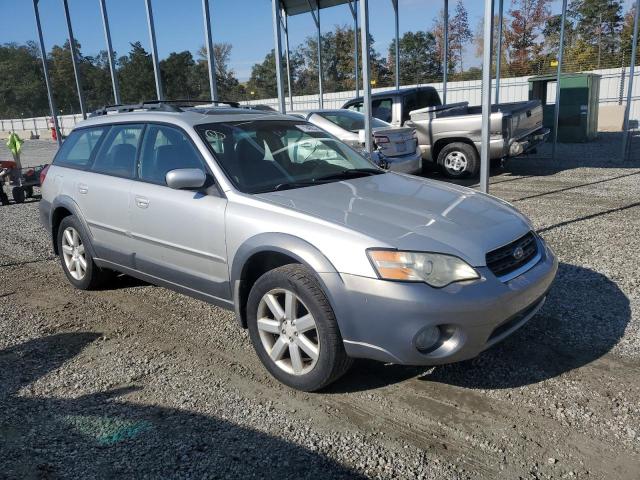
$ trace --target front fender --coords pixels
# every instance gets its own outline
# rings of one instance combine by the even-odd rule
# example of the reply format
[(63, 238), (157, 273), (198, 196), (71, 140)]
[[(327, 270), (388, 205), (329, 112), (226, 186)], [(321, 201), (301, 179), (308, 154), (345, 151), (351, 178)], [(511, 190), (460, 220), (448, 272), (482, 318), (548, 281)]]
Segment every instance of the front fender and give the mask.
[[(298, 237), (288, 234), (270, 232), (256, 235), (246, 240), (236, 251), (230, 266), (230, 280), (233, 287), (233, 297), (236, 316), (241, 326), (246, 327), (245, 312), (245, 307), (242, 303), (240, 294), (244, 269), (251, 257), (262, 252), (277, 252), (288, 256), (307, 267), (317, 274), (326, 273), (337, 273), (336, 269), (326, 256), (312, 244)], [(319, 274), (318, 279), (326, 293), (328, 288)]]

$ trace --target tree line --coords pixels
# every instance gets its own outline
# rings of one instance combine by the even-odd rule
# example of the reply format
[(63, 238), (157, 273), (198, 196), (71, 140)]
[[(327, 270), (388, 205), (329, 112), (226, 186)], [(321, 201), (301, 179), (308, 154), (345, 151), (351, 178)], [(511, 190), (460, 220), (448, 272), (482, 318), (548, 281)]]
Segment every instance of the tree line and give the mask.
[[(628, 66), (630, 62), (634, 14), (634, 7), (624, 12), (624, 1), (616, 0), (569, 0), (565, 26), (563, 71), (571, 72)], [(501, 73), (505, 76), (520, 76), (556, 72), (555, 62), (558, 58), (562, 20), (560, 14), (551, 15), (550, 10), (551, 0), (512, 0), (503, 22), (503, 49), (501, 60), (504, 67)], [(476, 54), (481, 55), (483, 50), (482, 27), (478, 26), (474, 41), (476, 45)]]
[[(625, 66), (629, 64), (634, 10), (623, 11), (623, 0), (570, 0), (565, 28), (565, 72)], [(503, 24), (502, 76), (519, 76), (553, 72), (558, 52), (561, 18), (550, 14), (551, 0), (512, 0), (506, 7)], [(0, 118), (13, 118), (48, 115), (48, 104), (43, 78), (40, 52), (34, 41), (21, 45), (14, 43), (0, 45)], [(416, 84), (442, 81), (444, 44), (443, 11), (438, 13), (428, 30), (403, 33), (399, 41), (400, 84)], [(273, 50), (252, 67), (249, 81), (240, 82), (231, 66), (232, 45), (218, 42), (214, 47), (215, 71), (220, 98), (230, 101), (276, 97), (275, 55)], [(172, 52), (159, 63), (165, 96), (169, 99), (206, 99), (210, 98), (206, 52), (203, 46), (194, 55), (191, 51)], [(354, 31), (349, 25), (337, 25), (321, 35), (324, 91), (355, 90), (353, 43)], [(479, 57), (484, 47), (481, 22), (472, 31), (464, 1), (458, 0), (449, 16), (448, 74), (450, 81), (480, 79), (481, 71), (479, 67), (465, 65), (465, 51), (474, 46)], [(139, 42), (133, 42), (127, 54), (117, 57), (117, 73), (123, 102), (132, 103), (156, 97), (151, 56)], [(81, 45), (76, 42), (86, 104), (89, 111), (113, 102), (107, 51), (91, 56), (82, 54)], [(56, 44), (47, 55), (56, 105), (62, 114), (79, 112), (69, 41), (60, 46)], [(317, 37), (313, 34), (289, 52), (293, 95), (316, 94), (318, 89)], [(395, 71), (395, 40), (383, 55), (376, 48), (375, 40), (371, 38), (371, 78), (375, 87), (393, 86)]]

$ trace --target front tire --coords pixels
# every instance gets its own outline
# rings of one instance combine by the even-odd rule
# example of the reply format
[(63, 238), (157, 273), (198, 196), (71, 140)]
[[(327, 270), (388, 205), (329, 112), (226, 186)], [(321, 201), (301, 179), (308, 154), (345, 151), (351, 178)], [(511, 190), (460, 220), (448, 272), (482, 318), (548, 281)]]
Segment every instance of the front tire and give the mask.
[(87, 248), (88, 240), (77, 218), (73, 216), (67, 216), (61, 222), (58, 229), (57, 242), (58, 250), (63, 270), (69, 281), (75, 287), (82, 290), (89, 290), (96, 289), (105, 284), (110, 276), (110, 272), (100, 269), (94, 262), (89, 248)]
[(444, 173), (449, 178), (458, 179), (477, 175), (479, 171), (479, 157), (475, 147), (466, 143), (460, 142), (455, 142), (447, 145), (439, 152), (437, 161)]
[(266, 369), (279, 381), (295, 389), (309, 392), (319, 390), (341, 377), (351, 367), (352, 361), (346, 354), (334, 313), (315, 275), (307, 268), (298, 264), (289, 264), (267, 272), (256, 281), (249, 295), (247, 306), (247, 320), (250, 337), (257, 354)]

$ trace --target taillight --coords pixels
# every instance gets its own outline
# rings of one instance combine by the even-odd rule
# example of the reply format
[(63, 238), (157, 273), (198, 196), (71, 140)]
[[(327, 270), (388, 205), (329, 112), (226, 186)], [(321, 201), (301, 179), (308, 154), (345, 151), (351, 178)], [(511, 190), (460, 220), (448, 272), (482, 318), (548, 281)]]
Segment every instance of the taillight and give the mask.
[(50, 166), (51, 165), (46, 165), (41, 171), (40, 173), (39, 180), (41, 186), (43, 185), (46, 177), (47, 172)]
[(389, 138), (385, 136), (375, 136), (375, 142), (378, 144), (385, 143), (389, 143)]

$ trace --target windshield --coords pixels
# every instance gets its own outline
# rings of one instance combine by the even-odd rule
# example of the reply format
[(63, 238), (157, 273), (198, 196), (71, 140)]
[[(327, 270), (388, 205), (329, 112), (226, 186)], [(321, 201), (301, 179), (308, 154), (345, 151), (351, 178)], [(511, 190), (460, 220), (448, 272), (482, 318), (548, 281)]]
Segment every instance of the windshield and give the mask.
[[(363, 113), (347, 110), (337, 112), (318, 112), (317, 114), (344, 129), (357, 134), (359, 130), (363, 130), (365, 117)], [(390, 124), (372, 116), (372, 128), (389, 127)]]
[(253, 120), (249, 121), (216, 123), (200, 125), (195, 127), (201, 137), (208, 145), (229, 178), (240, 191), (247, 193), (259, 193), (307, 186), (361, 176), (385, 173), (368, 160), (335, 138), (313, 125), (303, 121), (275, 120)]

